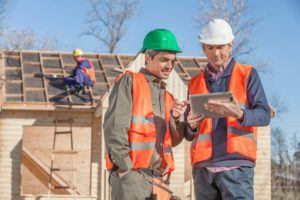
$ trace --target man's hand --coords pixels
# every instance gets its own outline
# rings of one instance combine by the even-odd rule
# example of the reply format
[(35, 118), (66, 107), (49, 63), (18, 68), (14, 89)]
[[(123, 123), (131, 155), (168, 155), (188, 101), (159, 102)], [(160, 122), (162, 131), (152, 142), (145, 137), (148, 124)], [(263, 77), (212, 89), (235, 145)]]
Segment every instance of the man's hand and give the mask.
[(197, 129), (199, 123), (204, 119), (204, 116), (203, 115), (197, 116), (194, 115), (190, 112), (187, 118), (187, 120), (188, 124), (191, 129), (192, 130), (196, 130), (196, 127)]
[(175, 120), (180, 118), (180, 117), (185, 111), (187, 107), (187, 101), (180, 101), (177, 99), (176, 98), (173, 104), (171, 113), (172, 115), (172, 116)]
[(205, 109), (209, 111), (210, 112), (215, 113), (221, 116), (222, 117), (233, 117), (238, 119), (242, 119), (244, 114), (243, 110), (241, 109), (240, 108), (239, 104), (236, 98), (233, 95), (233, 101), (229, 102), (220, 102), (212, 100), (211, 100), (207, 103), (204, 105)]

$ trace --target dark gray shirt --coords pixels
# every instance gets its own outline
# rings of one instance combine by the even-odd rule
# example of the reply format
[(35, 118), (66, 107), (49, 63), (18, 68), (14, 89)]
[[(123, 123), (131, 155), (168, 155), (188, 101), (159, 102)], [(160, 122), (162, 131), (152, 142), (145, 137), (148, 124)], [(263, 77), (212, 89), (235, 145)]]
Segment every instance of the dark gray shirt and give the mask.
[[(132, 107), (132, 75), (126, 74), (114, 85), (109, 98), (109, 106), (106, 112), (104, 120), (104, 132), (106, 147), (109, 152), (110, 157), (114, 165), (115, 165), (122, 170), (132, 169), (133, 165), (129, 155), (130, 148), (128, 140), (128, 132), (131, 123)], [(162, 149), (161, 149), (165, 134), (166, 128), (165, 119), (165, 114), (164, 95), (166, 88), (166, 83), (160, 80), (149, 72), (144, 67), (139, 71), (144, 74), (149, 84), (153, 110), (155, 116), (154, 121), (157, 134), (156, 133), (157, 140), (154, 153), (150, 165), (151, 168), (155, 169), (159, 169), (161, 162), (160, 154)]]

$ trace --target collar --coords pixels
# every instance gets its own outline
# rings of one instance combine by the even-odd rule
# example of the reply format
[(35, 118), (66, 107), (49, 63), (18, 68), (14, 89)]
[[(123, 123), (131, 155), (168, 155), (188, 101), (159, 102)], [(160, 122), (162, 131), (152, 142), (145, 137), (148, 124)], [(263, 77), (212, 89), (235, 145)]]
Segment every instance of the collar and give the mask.
[(213, 72), (213, 71), (212, 67), (210, 63), (208, 63), (206, 67), (209, 73), (212, 74), (210, 73), (214, 74), (218, 74), (225, 71), (232, 59), (232, 57), (230, 57), (228, 61), (222, 65), (217, 73)]
[(167, 84), (162, 80), (157, 78), (157, 77), (152, 74), (145, 68), (141, 68), (140, 71), (140, 73), (144, 74), (148, 82), (152, 82), (160, 84), (161, 88), (165, 89)]
[(78, 61), (75, 62), (80, 63), (81, 63), (86, 60), (85, 58), (81, 57)]
[(205, 70), (206, 74), (214, 80), (216, 80), (220, 78), (220, 77), (229, 76), (231, 74), (232, 70), (233, 67), (236, 62), (234, 58), (232, 57), (230, 57), (230, 58), (225, 64), (221, 66), (220, 70), (216, 73), (214, 73), (211, 69), (211, 65), (208, 63), (205, 68)]

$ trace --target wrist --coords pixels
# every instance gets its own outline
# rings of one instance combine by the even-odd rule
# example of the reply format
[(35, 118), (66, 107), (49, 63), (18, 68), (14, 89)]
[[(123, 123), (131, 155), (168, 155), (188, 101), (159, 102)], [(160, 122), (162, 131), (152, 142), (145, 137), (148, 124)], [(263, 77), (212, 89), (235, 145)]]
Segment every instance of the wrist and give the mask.
[(241, 109), (240, 111), (237, 119), (242, 120), (243, 120), (244, 116), (244, 110)]
[(195, 132), (197, 131), (197, 126), (193, 127), (189, 125), (191, 124), (188, 124), (188, 127), (190, 131)]
[(179, 116), (175, 116), (174, 117), (173, 112), (172, 110), (171, 115), (175, 122), (178, 122), (180, 118), (180, 114)]
[(174, 116), (173, 118), (176, 123), (180, 121), (180, 117), (176, 117), (176, 119)]

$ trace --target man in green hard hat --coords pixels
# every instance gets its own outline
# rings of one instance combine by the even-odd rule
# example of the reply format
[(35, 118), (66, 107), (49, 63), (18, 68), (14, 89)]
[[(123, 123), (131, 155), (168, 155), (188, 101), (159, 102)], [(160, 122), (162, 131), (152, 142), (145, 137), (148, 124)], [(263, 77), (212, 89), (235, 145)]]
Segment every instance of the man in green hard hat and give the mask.
[[(175, 100), (171, 94), (166, 91), (166, 84), (163, 80), (167, 80), (173, 68), (177, 53), (181, 52), (175, 36), (171, 31), (164, 29), (156, 29), (149, 32), (144, 39), (143, 46), (141, 52), (145, 54), (145, 62), (146, 67), (141, 69), (138, 73), (130, 72), (126, 72), (116, 81), (109, 98), (109, 106), (106, 113), (104, 121), (104, 134), (106, 145), (106, 164), (107, 168), (110, 172), (109, 182), (112, 188), (111, 193), (113, 200), (122, 200), (149, 199), (153, 198), (162, 199), (169, 199), (170, 195), (167, 191), (167, 180), (174, 169), (174, 162), (171, 148), (181, 142), (183, 136), (178, 129), (179, 118), (186, 109), (185, 103)], [(163, 180), (161, 184), (166, 189), (161, 193), (156, 191), (153, 181), (154, 177)]]

